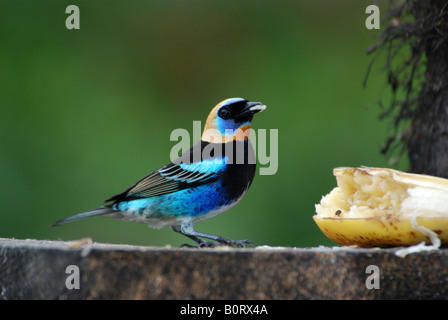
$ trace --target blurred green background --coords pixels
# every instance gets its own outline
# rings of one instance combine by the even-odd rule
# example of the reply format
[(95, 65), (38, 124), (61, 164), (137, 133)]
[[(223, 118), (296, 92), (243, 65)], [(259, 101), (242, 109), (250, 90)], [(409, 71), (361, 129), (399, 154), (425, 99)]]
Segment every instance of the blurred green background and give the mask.
[[(364, 51), (376, 42), (377, 31), (366, 30), (366, 7), (371, 1), (337, 1), (331, 0), (281, 1), (19, 1), (1, 0), (0, 5), (0, 88), (1, 123), (0, 237), (74, 240), (87, 236), (98, 242), (177, 246), (189, 241), (169, 229), (155, 230), (139, 224), (97, 217), (53, 228), (48, 225), (64, 217), (102, 205), (103, 200), (123, 190), (150, 172), (168, 163), (170, 150), (177, 143), (170, 141), (171, 130), (182, 127), (192, 132), (193, 120), (205, 120), (211, 108), (225, 98), (240, 97), (265, 103), (269, 109), (256, 117), (252, 127), (256, 129), (279, 129), (279, 170), (272, 176), (257, 175), (250, 190), (240, 204), (224, 214), (196, 225), (197, 230), (236, 239), (250, 239), (258, 245), (308, 246), (336, 245), (322, 234), (313, 221), (314, 205), (336, 185), (331, 169), (340, 166), (388, 166), (387, 159), (378, 151), (389, 132), (389, 123), (378, 119), (381, 110), (377, 101), (389, 98), (381, 62), (374, 64), (366, 89), (362, 84), (371, 57)], [(81, 30), (67, 30), (65, 8), (71, 4), (79, 5)]]

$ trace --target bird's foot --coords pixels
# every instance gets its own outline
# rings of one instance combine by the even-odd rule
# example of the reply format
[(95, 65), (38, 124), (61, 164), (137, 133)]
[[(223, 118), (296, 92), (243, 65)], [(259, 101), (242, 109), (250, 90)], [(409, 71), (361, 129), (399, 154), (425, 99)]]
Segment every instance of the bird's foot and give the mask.
[(181, 247), (196, 248), (214, 248), (218, 245), (220, 245), (219, 243), (213, 242), (209, 242), (201, 241), (203, 242), (198, 242), (198, 244), (196, 245), (186, 244), (182, 244)]
[[(198, 243), (197, 248), (213, 248), (217, 246), (229, 246), (233, 247), (244, 248), (248, 246), (255, 248), (255, 246), (253, 242), (247, 239), (243, 240), (233, 240), (225, 238), (220, 236), (214, 235), (198, 232), (195, 230), (192, 222), (188, 221), (180, 225), (170, 227), (176, 232), (180, 233), (194, 241)], [(195, 247), (191, 245), (185, 244), (181, 247)], [(205, 241), (200, 238), (205, 238), (215, 242)]]
[(245, 248), (246, 246), (247, 245), (253, 248), (255, 248), (255, 246), (253, 242), (247, 239), (243, 240), (228, 240), (225, 242), (223, 243), (226, 245), (239, 247), (237, 248)]
[(226, 245), (218, 242), (211, 242), (201, 241), (200, 243), (199, 241), (197, 245), (186, 244), (182, 244), (181, 247), (196, 248), (215, 248), (215, 247), (224, 245)]
[(198, 242), (198, 245), (183, 244), (181, 247), (198, 248), (215, 248), (219, 246), (228, 246), (232, 247), (234, 246), (240, 248), (245, 248), (247, 244), (253, 248), (255, 247), (254, 243), (248, 239), (244, 240), (234, 240), (226, 239), (217, 242), (205, 241)]

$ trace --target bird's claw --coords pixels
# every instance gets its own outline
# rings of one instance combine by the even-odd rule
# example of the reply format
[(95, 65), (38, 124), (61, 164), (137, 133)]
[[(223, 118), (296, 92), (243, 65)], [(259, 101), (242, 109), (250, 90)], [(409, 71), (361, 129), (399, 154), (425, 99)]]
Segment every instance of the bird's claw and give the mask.
[(214, 248), (218, 246), (235, 246), (238, 248), (246, 248), (246, 245), (251, 246), (249, 247), (255, 248), (255, 246), (253, 242), (247, 239), (243, 240), (227, 240), (227, 239), (224, 241), (215, 242), (211, 242), (203, 241), (198, 243), (198, 245), (182, 244), (181, 247), (198, 248)]
[(197, 247), (200, 248), (215, 248), (217, 244), (218, 246), (219, 244), (220, 243), (210, 242), (204, 242), (206, 241), (199, 243)]
[(180, 246), (180, 247), (195, 248), (199, 247), (197, 246), (196, 246), (189, 244), (185, 243)]
[(236, 246), (240, 248), (245, 248), (246, 246), (247, 245), (253, 248), (255, 248), (255, 246), (253, 242), (247, 239), (244, 240), (234, 241)]
[(219, 245), (222, 243), (208, 242), (202, 241), (204, 242), (200, 242), (196, 245), (186, 244), (182, 244), (181, 247), (196, 248), (213, 248), (217, 246), (215, 245)]

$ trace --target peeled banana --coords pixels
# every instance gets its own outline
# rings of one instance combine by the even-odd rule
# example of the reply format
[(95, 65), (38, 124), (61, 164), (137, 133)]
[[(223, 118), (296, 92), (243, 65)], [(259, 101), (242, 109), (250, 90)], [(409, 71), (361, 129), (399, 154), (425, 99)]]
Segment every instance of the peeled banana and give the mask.
[(334, 169), (333, 173), (337, 180), (337, 186), (316, 205), (316, 214), (313, 219), (324, 234), (333, 241), (343, 245), (356, 245), (362, 247), (410, 246), (423, 242), (430, 243), (448, 243), (448, 179), (440, 178), (426, 175), (412, 174), (385, 168), (362, 167), (358, 168), (343, 167)]

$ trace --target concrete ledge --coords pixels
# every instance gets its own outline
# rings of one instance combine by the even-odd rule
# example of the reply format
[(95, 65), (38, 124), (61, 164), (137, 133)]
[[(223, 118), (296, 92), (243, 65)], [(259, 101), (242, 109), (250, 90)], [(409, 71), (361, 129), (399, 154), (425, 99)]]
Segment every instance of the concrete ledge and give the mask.
[[(151, 247), (90, 243), (86, 241), (71, 242), (4, 239), (0, 238), (0, 299), (7, 299), (427, 299), (448, 299), (448, 249), (412, 254), (403, 259), (394, 255), (394, 249), (361, 249), (345, 247), (283, 248), (258, 247), (254, 249), (235, 249), (231, 248), (199, 249)], [(370, 283), (374, 274), (366, 273), (366, 268), (370, 265), (378, 266), (378, 282), (380, 289), (367, 289), (366, 282)], [(69, 265), (77, 266), (79, 270), (79, 289), (67, 289), (66, 280), (73, 285), (75, 273), (65, 273)]]

